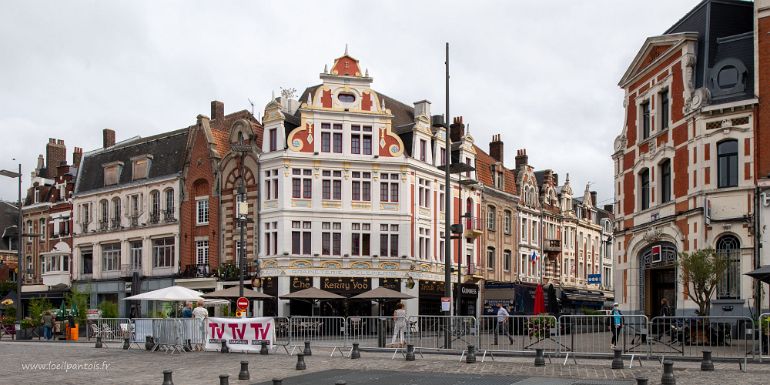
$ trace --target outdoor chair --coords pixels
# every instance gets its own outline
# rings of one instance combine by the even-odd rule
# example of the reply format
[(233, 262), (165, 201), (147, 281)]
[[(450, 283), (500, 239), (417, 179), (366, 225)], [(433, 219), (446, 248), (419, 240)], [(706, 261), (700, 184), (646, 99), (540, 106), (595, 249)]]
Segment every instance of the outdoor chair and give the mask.
[(104, 324), (101, 329), (100, 333), (102, 338), (106, 340), (108, 340), (115, 339), (116, 335), (116, 331), (112, 329), (110, 325), (108, 324)]
[(92, 337), (100, 337), (101, 335), (101, 328), (95, 323), (91, 323), (90, 326)]
[(14, 339), (15, 339), (16, 332), (15, 327), (15, 325), (3, 325), (1, 330), (0, 328), (0, 339), (2, 339), (2, 337), (6, 335), (10, 335), (11, 337), (9, 338)]

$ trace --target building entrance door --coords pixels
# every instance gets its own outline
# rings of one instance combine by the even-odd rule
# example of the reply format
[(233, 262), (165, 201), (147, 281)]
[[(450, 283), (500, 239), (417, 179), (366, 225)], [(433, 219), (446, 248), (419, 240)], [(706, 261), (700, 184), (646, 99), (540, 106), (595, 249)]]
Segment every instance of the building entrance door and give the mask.
[(666, 298), (672, 311), (672, 316), (676, 306), (676, 269), (673, 267), (660, 268), (648, 269), (646, 272), (648, 285), (647, 286), (647, 292), (645, 297), (650, 300), (646, 305), (646, 314), (650, 317), (656, 317), (661, 315), (661, 299)]

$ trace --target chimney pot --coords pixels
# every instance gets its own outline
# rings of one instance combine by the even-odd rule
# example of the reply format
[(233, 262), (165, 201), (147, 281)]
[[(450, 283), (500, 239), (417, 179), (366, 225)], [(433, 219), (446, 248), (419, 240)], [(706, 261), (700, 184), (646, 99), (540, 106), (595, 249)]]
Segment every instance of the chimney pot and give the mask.
[(462, 116), (458, 116), (453, 118), (453, 123), (450, 127), (450, 134), (452, 142), (457, 142), (461, 141), (465, 134), (465, 127), (462, 121), (463, 121)]
[(224, 118), (224, 103), (220, 101), (215, 100), (211, 102), (211, 119), (214, 120), (220, 119)]
[(56, 178), (58, 175), (58, 168), (61, 163), (66, 161), (67, 155), (65, 146), (63, 140), (58, 140), (54, 138), (49, 138), (49, 142), (46, 146), (46, 177), (51, 178)]
[(497, 162), (504, 163), (504, 147), (503, 143), (500, 139), (500, 134), (494, 134), (492, 140), (489, 145), (489, 152), (490, 156), (496, 160)]
[(526, 149), (521, 149), (517, 150), (517, 155), (515, 160), (515, 164), (517, 170), (524, 166), (528, 164), (528, 158), (526, 154)]
[(115, 137), (116, 135), (114, 130), (108, 128), (104, 128), (106, 129), (103, 129), (103, 148), (107, 148), (115, 145)]

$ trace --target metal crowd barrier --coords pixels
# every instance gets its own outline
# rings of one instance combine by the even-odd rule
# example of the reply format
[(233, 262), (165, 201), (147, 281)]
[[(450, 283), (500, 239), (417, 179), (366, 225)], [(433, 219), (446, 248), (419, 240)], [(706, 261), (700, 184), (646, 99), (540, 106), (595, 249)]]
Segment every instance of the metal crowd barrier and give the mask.
[(391, 316), (354, 316), (347, 318), (347, 332), (349, 343), (358, 342), (360, 347), (381, 348), (400, 348), (411, 342), (411, 324), (408, 317), (398, 321)]
[(478, 326), (475, 317), (467, 316), (422, 316), (421, 315), (408, 317), (410, 341), (417, 348), (433, 350), (464, 351), (468, 345), (478, 345)]
[(206, 342), (205, 339), (206, 333), (205, 326), (206, 324), (203, 319), (195, 318), (185, 318), (183, 319), (178, 319), (180, 326), (178, 339), (179, 339), (184, 347), (188, 350), (194, 350), (198, 351), (203, 350)]
[(133, 329), (131, 320), (127, 318), (99, 318), (88, 323), (88, 333), (89, 338), (101, 337), (103, 341), (121, 341), (126, 337), (130, 337)]
[(560, 350), (559, 331), (557, 319), (553, 316), (547, 315), (515, 315), (499, 318), (495, 316), (482, 316), (478, 318), (479, 330), (479, 335), (477, 347), (477, 351), (494, 353), (505, 352), (532, 352), (536, 349), (542, 349), (547, 353), (558, 353)]
[(130, 342), (133, 344), (141, 345), (140, 346), (146, 342), (146, 337), (154, 337), (153, 332), (153, 323), (156, 319), (149, 318), (145, 319), (135, 318), (132, 323), (134, 332), (132, 334)]
[(336, 347), (340, 348), (348, 346), (346, 330), (346, 319), (343, 317), (329, 317), (315, 316), (311, 317), (303, 316), (297, 316), (289, 318), (289, 339), (293, 345), (303, 344), (304, 341), (310, 341), (313, 346)]
[(183, 350), (184, 344), (181, 338), (183, 326), (180, 319), (159, 319), (153, 321), (153, 334), (156, 346), (159, 350), (171, 353), (179, 352), (180, 354)]
[(622, 315), (622, 328), (614, 328), (613, 315), (561, 315), (558, 323), (559, 335), (559, 345), (560, 353), (579, 355), (612, 355), (614, 347), (622, 350), (624, 354), (629, 354), (639, 356), (649, 356), (648, 338), (649, 330), (649, 325), (646, 315)]
[(676, 356), (702, 358), (702, 350), (711, 351), (714, 358), (747, 360), (749, 356), (755, 356), (760, 347), (755, 345), (755, 326), (753, 321), (750, 317), (728, 316), (693, 317), (679, 316), (672, 317), (654, 317), (650, 323), (653, 332), (650, 340), (651, 350), (651, 355), (659, 357)]
[(758, 342), (758, 354), (760, 362), (766, 359), (770, 359), (770, 353), (767, 352), (770, 350), (770, 313), (764, 313), (759, 316), (758, 325), (754, 325), (754, 329), (752, 329), (753, 334)]

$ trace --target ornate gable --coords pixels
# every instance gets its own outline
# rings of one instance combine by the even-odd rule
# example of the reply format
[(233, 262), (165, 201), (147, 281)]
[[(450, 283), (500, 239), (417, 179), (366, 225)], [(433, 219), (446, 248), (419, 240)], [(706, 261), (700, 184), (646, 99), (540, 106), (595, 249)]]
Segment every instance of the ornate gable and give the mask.
[(696, 42), (698, 35), (695, 31), (694, 32), (681, 33), (651, 37), (647, 38), (641, 49), (639, 51), (619, 82), (619, 86), (624, 88), (635, 80), (649, 69), (660, 63), (663, 59), (680, 49), (681, 44), (690, 41)]

